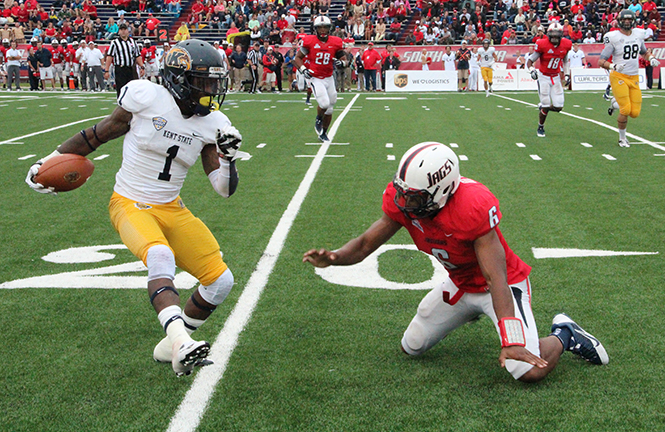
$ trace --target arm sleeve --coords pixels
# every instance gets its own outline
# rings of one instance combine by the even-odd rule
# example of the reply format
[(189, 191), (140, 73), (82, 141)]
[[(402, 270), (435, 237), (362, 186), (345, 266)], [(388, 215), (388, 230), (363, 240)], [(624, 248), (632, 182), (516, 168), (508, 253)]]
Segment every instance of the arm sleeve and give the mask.
[(539, 59), (541, 54), (539, 52), (535, 52), (534, 50), (534, 53), (528, 58), (534, 63)]
[(215, 191), (220, 195), (226, 198), (230, 197), (236, 191), (238, 183), (238, 174), (235, 166), (235, 162), (230, 162), (220, 158), (220, 168), (211, 172), (208, 177)]
[(613, 55), (613, 47), (611, 43), (610, 42), (609, 36), (605, 36), (604, 39), (605, 46), (604, 47), (600, 54), (600, 59), (607, 60)]
[(640, 49), (639, 54), (644, 55), (646, 52), (647, 51), (644, 40), (641, 40), (640, 43)]

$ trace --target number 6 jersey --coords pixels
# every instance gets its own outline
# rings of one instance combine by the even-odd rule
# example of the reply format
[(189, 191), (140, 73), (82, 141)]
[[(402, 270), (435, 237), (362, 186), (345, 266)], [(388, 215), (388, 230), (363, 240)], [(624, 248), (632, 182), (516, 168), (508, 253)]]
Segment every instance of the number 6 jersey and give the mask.
[(134, 201), (153, 204), (163, 204), (171, 202), (178, 197), (189, 168), (197, 161), (203, 147), (208, 144), (215, 144), (217, 131), (230, 124), (229, 119), (219, 111), (215, 111), (204, 117), (198, 116), (184, 118), (174, 99), (164, 87), (146, 80), (132, 80), (123, 88), (118, 99), (118, 106), (133, 114), (129, 132), (124, 136), (122, 165), (116, 176), (115, 192)]
[(383, 196), (383, 210), (386, 215), (406, 228), (419, 250), (433, 256), (446, 268), (453, 283), (462, 291), (474, 293), (485, 292), (488, 286), (480, 268), (474, 247), (474, 241), (495, 229), (505, 253), (507, 272), (507, 280), (509, 284), (519, 283), (528, 277), (531, 267), (522, 261), (508, 246), (498, 227), (501, 216), (498, 199), (481, 183), (462, 177), (458, 189), (441, 210), (432, 218), (412, 220), (407, 217), (399, 210), (394, 201), (396, 191), (392, 183), (388, 184)]

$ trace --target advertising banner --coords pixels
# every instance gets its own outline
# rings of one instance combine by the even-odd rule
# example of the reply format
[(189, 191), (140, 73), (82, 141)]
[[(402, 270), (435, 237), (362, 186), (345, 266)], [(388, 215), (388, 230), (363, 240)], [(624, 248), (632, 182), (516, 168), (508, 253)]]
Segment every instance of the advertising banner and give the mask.
[[(400, 70), (421, 70), (421, 52), (424, 47), (427, 51), (427, 56), (432, 58), (432, 62), (429, 66), (430, 70), (443, 70), (442, 56), (445, 52), (446, 46), (394, 46), (402, 61)], [(529, 51), (529, 45), (494, 45), (499, 63), (506, 63), (508, 69), (514, 69), (516, 64), (516, 60), (518, 56), (524, 56)], [(580, 44), (579, 47), (585, 54), (585, 62), (590, 63), (592, 68), (597, 68), (600, 54), (604, 46), (603, 44)], [(662, 65), (665, 66), (665, 42), (646, 42), (646, 46), (653, 49), (653, 55), (660, 60)], [(660, 75), (660, 68), (654, 68), (654, 79), (658, 79)], [(451, 46), (453, 52), (458, 50), (461, 46)], [(377, 48), (381, 52), (385, 48)], [(357, 48), (352, 51), (356, 52)]]
[[(604, 90), (609, 83), (609, 74), (607, 70), (600, 68), (576, 69), (571, 69), (571, 78), (572, 90)], [(639, 85), (640, 89), (646, 89), (646, 74), (644, 69), (639, 69)]]
[(436, 71), (390, 70), (386, 72), (386, 91), (391, 92), (415, 92), (438, 91), (457, 91), (457, 73), (453, 71), (446, 71), (440, 70)]

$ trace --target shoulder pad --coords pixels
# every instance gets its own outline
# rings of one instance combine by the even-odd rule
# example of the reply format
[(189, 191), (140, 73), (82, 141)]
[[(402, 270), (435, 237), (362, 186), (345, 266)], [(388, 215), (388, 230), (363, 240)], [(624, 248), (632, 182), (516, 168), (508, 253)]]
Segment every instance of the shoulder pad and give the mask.
[(158, 90), (154, 87), (158, 85), (146, 80), (132, 80), (122, 89), (117, 104), (128, 112), (137, 113), (145, 109), (155, 102), (157, 91)]

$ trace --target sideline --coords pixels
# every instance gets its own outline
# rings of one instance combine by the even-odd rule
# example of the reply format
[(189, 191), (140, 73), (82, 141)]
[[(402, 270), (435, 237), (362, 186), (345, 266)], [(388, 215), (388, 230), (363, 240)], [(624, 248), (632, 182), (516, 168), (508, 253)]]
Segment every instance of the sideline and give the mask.
[(94, 120), (102, 119), (108, 117), (108, 115), (103, 115), (105, 116), (100, 116), (81, 120), (74, 122), (69, 123), (55, 127), (36, 132), (6, 140), (4, 141), (0, 141), (0, 145), (9, 144), (13, 143), (15, 141), (50, 132), (56, 130), (64, 128), (78, 124), (83, 123)]
[[(280, 220), (268, 244), (238, 301), (212, 346), (209, 358), (215, 363), (198, 371), (191, 387), (172, 418), (167, 430), (169, 432), (192, 432), (196, 430), (207, 408), (216, 386), (222, 377), (231, 356), (238, 342), (239, 336), (249, 321), (283, 248), (286, 239), (313, 182), (331, 143), (326, 141), (321, 146), (301, 183)], [(360, 95), (356, 94), (334, 123), (329, 133), (332, 142), (342, 121)]]
[[(593, 123), (597, 125), (611, 130), (618, 133), (618, 128), (608, 125), (602, 122), (579, 116), (563, 111), (558, 113), (581, 120), (587, 121)], [(631, 138), (635, 139), (654, 148), (665, 151), (665, 147), (641, 137), (628, 132), (626, 132), (626, 135)], [(520, 103), (534, 107), (538, 107), (538, 105), (494, 93), (493, 92), (493, 96)]]

